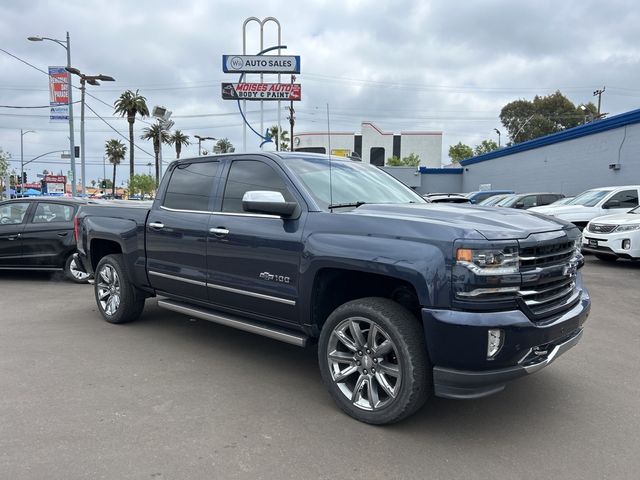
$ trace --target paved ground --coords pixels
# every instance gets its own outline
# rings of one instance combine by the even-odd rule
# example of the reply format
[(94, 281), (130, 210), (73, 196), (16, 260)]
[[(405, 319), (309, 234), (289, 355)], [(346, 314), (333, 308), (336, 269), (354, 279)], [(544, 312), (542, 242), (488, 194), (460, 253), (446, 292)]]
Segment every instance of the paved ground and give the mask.
[(0, 273), (0, 479), (233, 479), (237, 478), (312, 479), (543, 479), (637, 479), (640, 468), (640, 319), (640, 263), (607, 265), (589, 256), (584, 272), (595, 303), (582, 343), (545, 371), (518, 381), (501, 394), (478, 401), (434, 400), (410, 420), (390, 427), (370, 427), (340, 414), (321, 384), (314, 350), (303, 350), (271, 340), (163, 311), (150, 301), (140, 322), (117, 327), (103, 322), (96, 311), (90, 286), (79, 286), (41, 274)]

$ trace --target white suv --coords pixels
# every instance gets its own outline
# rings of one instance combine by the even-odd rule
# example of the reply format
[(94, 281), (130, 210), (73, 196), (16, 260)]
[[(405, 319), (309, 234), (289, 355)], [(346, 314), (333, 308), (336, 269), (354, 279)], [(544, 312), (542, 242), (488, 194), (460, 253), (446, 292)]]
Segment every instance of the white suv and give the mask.
[(613, 261), (619, 258), (640, 259), (640, 206), (627, 213), (598, 217), (589, 222), (583, 233), (582, 250), (592, 253), (600, 260)]
[(639, 205), (640, 185), (632, 186), (606, 187), (588, 190), (578, 195), (568, 204), (556, 206), (552, 205), (530, 208), (529, 211), (553, 216), (573, 223), (582, 230), (594, 218), (606, 215), (625, 213)]

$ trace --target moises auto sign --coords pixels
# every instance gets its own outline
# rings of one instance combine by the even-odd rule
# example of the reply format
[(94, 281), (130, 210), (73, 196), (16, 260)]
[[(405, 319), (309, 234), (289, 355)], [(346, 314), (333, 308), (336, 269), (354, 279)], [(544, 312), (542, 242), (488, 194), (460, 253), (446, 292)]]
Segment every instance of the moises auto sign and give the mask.
[(222, 98), (226, 100), (269, 100), (292, 101), (301, 101), (301, 85), (288, 83), (222, 83)]
[(300, 73), (300, 56), (272, 56), (250, 55), (223, 55), (222, 61), (223, 65), (223, 71), (226, 73)]

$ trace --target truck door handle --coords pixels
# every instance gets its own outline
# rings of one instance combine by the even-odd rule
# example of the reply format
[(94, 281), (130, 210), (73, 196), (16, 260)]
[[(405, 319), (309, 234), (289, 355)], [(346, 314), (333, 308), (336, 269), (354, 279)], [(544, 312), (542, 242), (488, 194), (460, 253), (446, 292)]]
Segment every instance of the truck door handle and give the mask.
[(59, 237), (64, 237), (68, 235), (68, 232), (61, 232), (57, 234)]
[(148, 224), (150, 228), (155, 229), (162, 229), (164, 228), (164, 224), (160, 222), (152, 222)]
[(229, 230), (225, 228), (221, 227), (216, 227), (218, 228), (210, 228), (209, 231), (210, 233), (215, 235), (218, 236), (225, 236), (229, 234)]
[(12, 235), (7, 237), (8, 240), (11, 241), (15, 240), (21, 237), (21, 234), (16, 234), (18, 235)]

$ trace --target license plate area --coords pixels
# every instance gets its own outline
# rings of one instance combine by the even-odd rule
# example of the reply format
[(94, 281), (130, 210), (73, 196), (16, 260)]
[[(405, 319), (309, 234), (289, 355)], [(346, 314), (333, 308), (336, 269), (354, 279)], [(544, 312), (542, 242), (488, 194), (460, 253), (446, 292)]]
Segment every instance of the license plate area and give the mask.
[(588, 242), (589, 247), (597, 248), (598, 246), (598, 240), (594, 239), (589, 239)]

